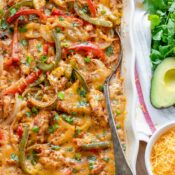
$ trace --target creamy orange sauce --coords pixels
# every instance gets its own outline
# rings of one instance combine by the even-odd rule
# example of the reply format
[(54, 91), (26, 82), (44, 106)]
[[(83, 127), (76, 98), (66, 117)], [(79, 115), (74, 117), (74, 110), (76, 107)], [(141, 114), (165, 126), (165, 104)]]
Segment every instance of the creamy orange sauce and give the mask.
[[(114, 153), (103, 90), (103, 85), (106, 78), (110, 75), (113, 66), (118, 60), (118, 55), (120, 51), (120, 42), (115, 34), (114, 29), (120, 25), (120, 20), (122, 12), (122, 2), (118, 1), (100, 0), (81, 1), (39, 0), (41, 1), (33, 0), (7, 0), (0, 4), (2, 18), (0, 25), (0, 60), (3, 66), (0, 67), (0, 175), (25, 175), (29, 174), (34, 175), (114, 175), (115, 171)], [(126, 112), (126, 100), (123, 93), (123, 81), (119, 71), (110, 84), (111, 102), (118, 132), (122, 143), (125, 147), (124, 121)]]

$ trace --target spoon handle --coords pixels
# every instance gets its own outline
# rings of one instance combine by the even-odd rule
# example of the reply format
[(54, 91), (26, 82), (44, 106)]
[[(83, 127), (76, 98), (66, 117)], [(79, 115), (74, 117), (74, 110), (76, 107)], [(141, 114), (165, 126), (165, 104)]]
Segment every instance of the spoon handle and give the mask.
[(133, 175), (133, 174), (127, 162), (119, 140), (119, 137), (117, 133), (116, 126), (113, 116), (111, 104), (110, 100), (109, 87), (108, 81), (107, 80), (104, 86), (104, 92), (107, 108), (109, 119), (108, 118), (111, 131), (114, 148), (115, 164), (115, 171), (116, 171), (115, 175)]

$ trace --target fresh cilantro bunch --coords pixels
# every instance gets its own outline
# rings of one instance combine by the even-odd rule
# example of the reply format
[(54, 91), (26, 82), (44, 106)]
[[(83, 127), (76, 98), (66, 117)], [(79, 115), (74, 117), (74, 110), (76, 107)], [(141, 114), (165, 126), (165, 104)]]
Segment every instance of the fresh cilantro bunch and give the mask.
[(167, 57), (174, 56), (175, 56), (175, 0), (144, 0), (144, 4), (148, 12), (150, 13), (148, 18), (151, 22), (152, 40), (152, 44), (151, 53), (150, 57), (152, 62), (153, 70), (154, 71), (160, 62)]

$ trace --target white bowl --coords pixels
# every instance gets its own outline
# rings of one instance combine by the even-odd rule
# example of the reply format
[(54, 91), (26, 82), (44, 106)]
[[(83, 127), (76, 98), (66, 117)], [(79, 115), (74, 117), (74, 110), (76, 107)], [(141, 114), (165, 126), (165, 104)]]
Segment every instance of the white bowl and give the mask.
[(174, 127), (175, 127), (175, 121), (173, 122), (171, 122), (164, 125), (157, 130), (153, 135), (149, 141), (146, 148), (145, 157), (145, 162), (148, 175), (154, 175), (151, 168), (150, 155), (151, 157), (152, 148), (155, 143), (159, 137), (167, 131)]

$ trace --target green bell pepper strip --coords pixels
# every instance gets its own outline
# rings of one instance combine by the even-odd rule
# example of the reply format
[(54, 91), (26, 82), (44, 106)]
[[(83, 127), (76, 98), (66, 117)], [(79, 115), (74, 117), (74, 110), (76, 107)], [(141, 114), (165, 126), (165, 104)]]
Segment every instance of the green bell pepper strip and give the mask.
[(77, 69), (74, 68), (72, 73), (75, 75), (82, 85), (84, 89), (88, 92), (89, 92), (89, 88), (85, 80)]
[(78, 16), (85, 20), (86, 21), (92, 24), (99, 26), (106, 27), (111, 27), (109, 28), (113, 27), (113, 23), (110, 21), (105, 20), (103, 19), (97, 18), (93, 18), (84, 13), (79, 5), (78, 0), (75, 0), (74, 5), (74, 9)]
[(26, 167), (25, 160), (25, 150), (29, 136), (29, 130), (28, 126), (24, 126), (24, 130), (23, 133), (22, 138), (19, 145), (19, 164), (23, 171), (27, 174), (31, 174), (31, 171)]
[(9, 11), (13, 9), (14, 9), (18, 10), (19, 8), (24, 6), (33, 7), (33, 0), (23, 0), (25, 1), (21, 1), (15, 4), (9, 8)]
[(110, 142), (93, 142), (95, 143), (84, 144), (79, 147), (82, 148), (84, 150), (100, 149), (105, 149), (110, 147)]
[(29, 7), (33, 7), (33, 0), (25, 0), (20, 2), (19, 2), (10, 7), (7, 12), (3, 15), (3, 19), (4, 17), (6, 19), (9, 15), (11, 10), (14, 9), (18, 10), (22, 7), (25, 6)]
[(55, 44), (56, 50), (56, 54), (54, 63), (47, 64), (47, 63), (40, 62), (38, 65), (38, 68), (46, 72), (52, 70), (56, 65), (57, 67), (59, 60), (60, 62), (61, 56), (61, 46), (59, 38), (55, 31), (53, 31), (53, 37)]
[(46, 75), (45, 74), (41, 74), (39, 78), (38, 77), (38, 81), (37, 79), (32, 85), (31, 83), (30, 87), (34, 87), (40, 84), (46, 79)]

